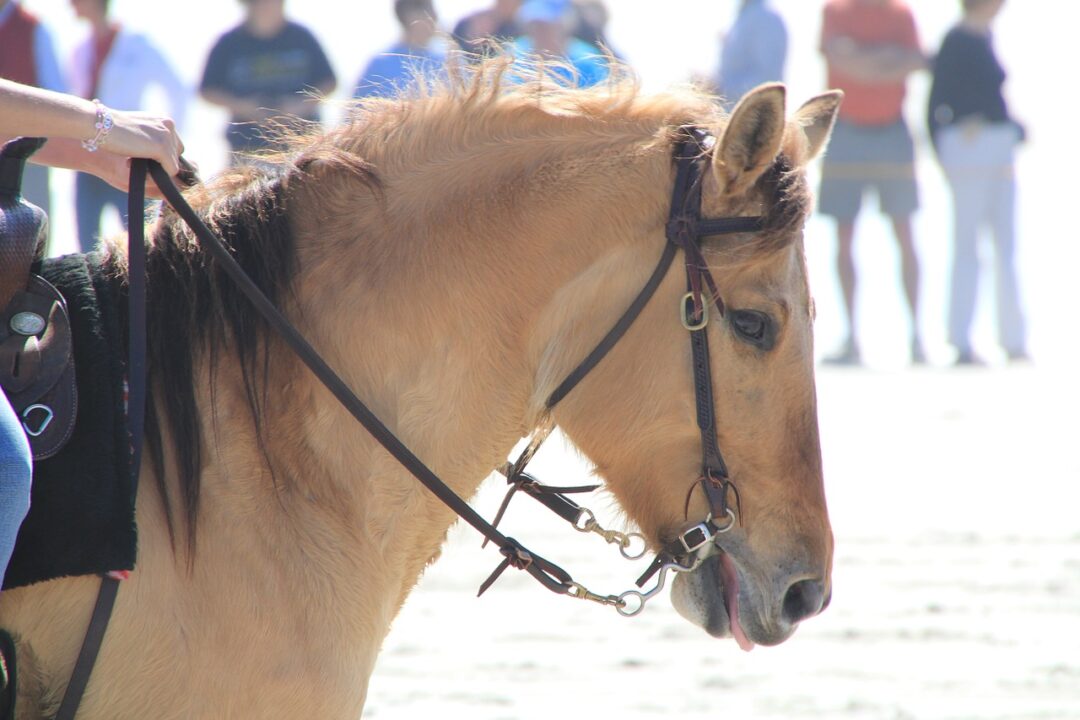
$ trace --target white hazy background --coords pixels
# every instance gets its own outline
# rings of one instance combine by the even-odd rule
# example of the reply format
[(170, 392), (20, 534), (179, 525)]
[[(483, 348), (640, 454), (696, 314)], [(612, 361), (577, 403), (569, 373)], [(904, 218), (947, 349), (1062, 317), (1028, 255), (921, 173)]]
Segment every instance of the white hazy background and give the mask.
[[(907, 328), (894, 241), (872, 202), (858, 223), (860, 334), (870, 369), (820, 369), (818, 388), (827, 491), (837, 543), (833, 605), (782, 646), (744, 655), (731, 643), (712, 640), (677, 617), (665, 596), (635, 620), (550, 595), (523, 575), (502, 579), (485, 598), (473, 600), (474, 590), (498, 559), (469, 529), (454, 528), (444, 556), (427, 574), (394, 625), (372, 681), (366, 716), (381, 718), (454, 717), (521, 719), (601, 713), (615, 717), (1058, 719), (1080, 719), (1080, 447), (1077, 321), (1080, 249), (1075, 196), (1075, 47), (1080, 8), (1074, 1), (1011, 0), (996, 23), (996, 48), (1010, 74), (1006, 93), (1014, 113), (1028, 128), (1030, 140), (1019, 152), (1019, 265), (1035, 363), (1029, 366), (949, 369), (944, 324), (951, 219), (948, 191), (928, 149), (923, 117), (929, 82), (925, 74), (912, 78), (906, 112), (918, 144), (922, 208), (914, 220), (923, 273), (921, 325), (933, 365), (915, 370), (906, 367)], [(714, 72), (721, 33), (735, 16), (736, 0), (610, 0), (610, 40), (640, 75), (649, 90)], [(113, 0), (115, 16), (151, 35), (194, 89), (215, 38), (240, 20), (241, 7), (231, 0)], [(392, 43), (398, 31), (389, 0), (291, 0), (289, 14), (315, 31), (330, 56), (345, 98), (370, 55)], [(622, 592), (638, 574), (598, 540), (583, 539), (520, 499), (505, 520), (513, 534), (599, 592)], [(824, 89), (824, 68), (817, 51), (822, 0), (775, 0), (791, 32), (787, 80), (792, 107)], [(818, 353), (829, 350), (841, 337), (840, 295), (832, 272), (833, 226), (817, 216), (807, 226), (807, 250), (817, 305)], [(224, 165), (223, 113), (196, 101), (183, 129), (188, 155), (208, 177)], [(587, 463), (556, 441), (536, 461), (537, 474), (551, 484), (576, 484), (589, 470)], [(912, 0), (925, 48), (933, 50), (958, 14), (958, 0)], [(50, 24), (65, 55), (84, 32), (63, 0), (28, 0), (26, 4)], [(54, 185), (54, 248), (63, 253), (75, 247), (69, 176), (59, 172)], [(976, 348), (994, 361), (992, 305), (986, 292), (977, 319)], [(444, 28), (483, 3), (475, 0), (435, 0)], [(491, 516), (502, 488), (491, 479), (475, 503)], [(612, 502), (602, 497), (589, 502), (610, 525), (620, 522)]]

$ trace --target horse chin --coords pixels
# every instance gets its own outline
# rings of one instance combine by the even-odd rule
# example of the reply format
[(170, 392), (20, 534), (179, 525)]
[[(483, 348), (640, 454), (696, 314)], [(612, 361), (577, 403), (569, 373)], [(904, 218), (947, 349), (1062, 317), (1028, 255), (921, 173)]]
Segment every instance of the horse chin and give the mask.
[(758, 645), (776, 645), (786, 640), (794, 629), (784, 632), (768, 632), (756, 618), (756, 613), (745, 611), (752, 607), (752, 595), (740, 580), (740, 573), (729, 555), (722, 552), (708, 558), (693, 573), (681, 573), (676, 576), (671, 593), (672, 604), (683, 617), (716, 638), (734, 638), (741, 649), (748, 652)]

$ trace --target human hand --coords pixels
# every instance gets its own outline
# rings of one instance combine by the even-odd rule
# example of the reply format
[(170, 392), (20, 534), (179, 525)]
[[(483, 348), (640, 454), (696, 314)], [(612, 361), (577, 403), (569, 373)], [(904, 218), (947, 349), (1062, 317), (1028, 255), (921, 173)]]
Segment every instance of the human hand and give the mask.
[[(115, 153), (106, 152), (103, 148), (94, 159), (94, 167), (86, 169), (114, 187), (125, 192), (129, 192), (130, 170), (131, 159)], [(145, 196), (156, 199), (164, 199), (154, 180), (148, 174), (145, 185)], [(172, 176), (179, 186), (183, 187), (186, 183), (175, 172)]]
[[(169, 118), (142, 112), (112, 111), (113, 127), (100, 146), (100, 151), (113, 157), (102, 157), (103, 170), (110, 174), (101, 176), (115, 186), (126, 189), (126, 176), (127, 160), (134, 157), (151, 159), (160, 163), (170, 176), (175, 176), (180, 170), (179, 158), (185, 148), (177, 132), (173, 121)], [(116, 170), (122, 167), (125, 175), (122, 186), (116, 182)]]

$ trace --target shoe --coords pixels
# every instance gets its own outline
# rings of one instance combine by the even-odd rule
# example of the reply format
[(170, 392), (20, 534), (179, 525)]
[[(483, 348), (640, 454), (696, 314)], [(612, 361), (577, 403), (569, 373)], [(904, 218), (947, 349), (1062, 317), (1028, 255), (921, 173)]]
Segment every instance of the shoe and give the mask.
[(1032, 362), (1032, 359), (1025, 349), (1020, 349), (1018, 350), (1010, 350), (1006, 352), (1007, 359), (1010, 364), (1027, 364)]
[(861, 355), (858, 346), (850, 341), (846, 341), (837, 352), (822, 358), (824, 364), (840, 366), (856, 366), (861, 365)]
[(974, 353), (971, 349), (962, 349), (958, 351), (954, 364), (955, 366), (982, 367), (986, 365), (985, 361)]
[(920, 340), (916, 337), (911, 344), (911, 363), (914, 365), (923, 365), (927, 364), (927, 359)]

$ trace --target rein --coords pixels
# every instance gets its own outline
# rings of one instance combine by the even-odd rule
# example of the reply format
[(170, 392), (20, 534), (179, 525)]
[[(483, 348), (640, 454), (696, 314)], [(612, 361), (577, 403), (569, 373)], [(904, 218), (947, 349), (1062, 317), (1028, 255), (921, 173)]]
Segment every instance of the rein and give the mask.
[[(132, 160), (129, 199), (129, 309), (132, 335), (129, 341), (130, 423), (133, 441), (132, 471), (137, 478), (145, 400), (145, 288), (144, 191), (147, 170), (167, 201), (271, 327), (373, 438), (444, 504), (497, 546), (504, 558), (480, 587), (480, 595), (509, 567), (525, 571), (551, 592), (614, 606), (621, 615), (632, 616), (642, 611), (647, 601), (663, 590), (667, 571), (692, 572), (703, 559), (699, 552), (737, 521), (727, 502), (732, 486), (717, 443), (706, 329), (709, 303), (723, 316), (725, 307), (700, 249), (701, 238), (711, 235), (760, 232), (764, 224), (761, 217), (701, 218), (701, 184), (706, 158), (704, 130), (688, 127), (674, 149), (676, 172), (664, 250), (648, 280), (613, 327), (553, 391), (545, 403), (545, 421), (516, 462), (500, 469), (512, 486), (494, 523), (489, 523), (455, 493), (376, 417), (249, 277), (228, 250), (189, 205), (164, 169), (154, 161)], [(623, 556), (633, 559), (645, 554), (626, 551), (632, 536), (601, 529), (590, 512), (564, 495), (592, 490), (599, 486), (555, 487), (542, 485), (523, 471), (553, 427), (549, 413), (595, 368), (620, 340), (656, 292), (680, 249), (684, 252), (688, 291), (680, 303), (680, 316), (691, 337), (697, 417), (703, 448), (702, 474), (698, 481), (708, 499), (710, 512), (706, 519), (681, 533), (669, 547), (662, 550), (636, 584), (640, 588), (659, 571), (656, 585), (647, 591), (630, 590), (618, 595), (597, 595), (573, 580), (568, 572), (499, 531), (496, 526), (512, 495), (522, 489), (583, 532), (595, 532), (619, 547)], [(117, 590), (117, 580), (105, 576), (87, 634), (57, 719), (73, 719), (91, 672), (107, 626)]]

